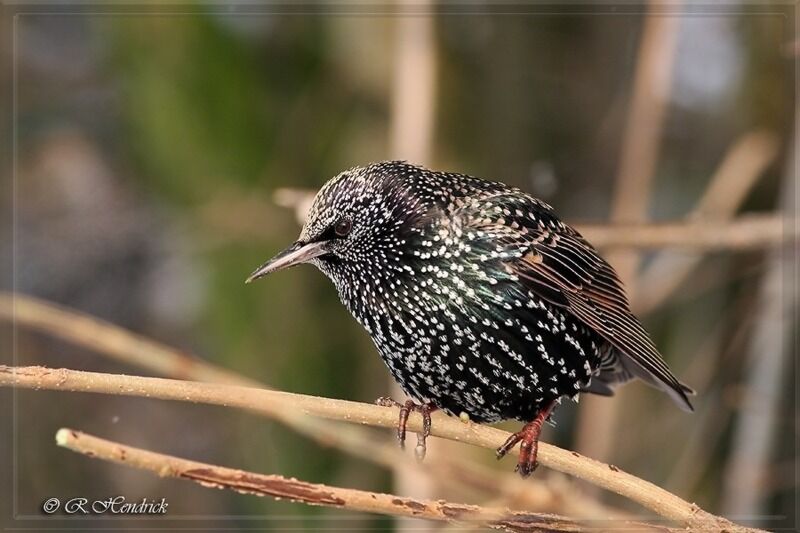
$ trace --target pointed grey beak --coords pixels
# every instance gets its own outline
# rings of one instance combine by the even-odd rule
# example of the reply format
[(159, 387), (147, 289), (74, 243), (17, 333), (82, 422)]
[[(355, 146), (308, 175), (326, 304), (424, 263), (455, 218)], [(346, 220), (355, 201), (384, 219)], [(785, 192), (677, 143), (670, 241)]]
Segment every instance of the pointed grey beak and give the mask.
[(254, 271), (247, 279), (244, 283), (249, 283), (255, 280), (277, 271), (306, 262), (327, 252), (325, 248), (326, 241), (322, 241), (304, 244), (298, 240), (288, 248), (281, 252)]

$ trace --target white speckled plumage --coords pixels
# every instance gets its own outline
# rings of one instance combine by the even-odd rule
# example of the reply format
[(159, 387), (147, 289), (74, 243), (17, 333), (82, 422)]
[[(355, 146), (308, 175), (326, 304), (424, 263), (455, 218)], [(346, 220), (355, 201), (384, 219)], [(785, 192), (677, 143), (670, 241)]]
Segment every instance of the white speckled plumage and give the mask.
[[(532, 420), (543, 407), (562, 397), (576, 397), (581, 390), (610, 395), (616, 385), (637, 376), (669, 393), (682, 407), (690, 408), (686, 388), (672, 375), (642, 326), (630, 311), (627, 299), (614, 271), (576, 231), (559, 220), (547, 204), (516, 188), (463, 175), (433, 171), (394, 160), (351, 169), (330, 180), (318, 193), (297, 244), (323, 242), (324, 252), (310, 260), (333, 281), (343, 303), (370, 335), (393, 376), (409, 396), (457, 416), (466, 412), (472, 420), (492, 422), (504, 419)], [(345, 221), (347, 236), (336, 236), (335, 226)]]

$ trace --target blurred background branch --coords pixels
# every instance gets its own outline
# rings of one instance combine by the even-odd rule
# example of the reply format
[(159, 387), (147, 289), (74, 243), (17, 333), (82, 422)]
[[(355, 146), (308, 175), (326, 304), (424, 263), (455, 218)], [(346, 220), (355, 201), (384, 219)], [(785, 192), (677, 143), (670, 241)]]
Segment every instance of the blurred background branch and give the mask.
[(113, 358), (125, 364), (149, 370), (158, 374), (183, 379), (246, 386), (263, 386), (256, 381), (206, 362), (189, 354), (161, 344), (92, 316), (72, 310), (26, 295), (0, 292), (0, 319), (21, 326), (38, 330), (94, 351), (102, 355)]
[[(601, 249), (630, 248), (635, 251), (664, 248), (697, 249), (706, 253), (718, 251), (737, 251), (767, 248), (794, 243), (798, 237), (795, 220), (791, 215), (767, 214), (746, 214), (730, 220), (714, 217), (699, 219), (694, 217), (675, 222), (589, 224), (577, 222), (573, 224), (594, 246)], [(313, 199), (314, 192), (283, 188), (276, 191), (275, 202), (285, 207), (295, 209), (298, 220), (302, 222), (305, 217), (305, 208), (310, 207), (308, 198)], [(682, 270), (676, 266), (676, 272)]]
[[(619, 165), (610, 210), (611, 223), (643, 223), (649, 218), (652, 188), (661, 145), (665, 117), (671, 89), (678, 31), (681, 18), (657, 13), (659, 3), (651, 0), (643, 21), (641, 37), (627, 114), (620, 147)], [(604, 402), (601, 398), (589, 396), (580, 406), (576, 430), (576, 450), (605, 461), (611, 459), (621, 406), (628, 395), (621, 390), (616, 402)], [(616, 250), (605, 257), (615, 269), (625, 286), (629, 299), (635, 301), (640, 290), (637, 279), (642, 256), (630, 250)]]
[[(688, 217), (699, 225), (720, 223), (733, 218), (750, 193), (769, 164), (773, 162), (778, 152), (778, 140), (774, 134), (764, 131), (755, 131), (744, 135), (731, 146), (712, 177), (703, 195)], [(650, 289), (636, 296), (634, 306), (637, 311), (647, 313), (665, 301), (676, 291), (700, 262), (703, 257), (698, 255), (673, 255), (663, 254), (653, 259), (639, 277), (640, 283)], [(788, 243), (796, 240), (795, 225), (790, 222), (777, 232), (786, 235)]]
[[(388, 149), (392, 158), (414, 161), (424, 165), (432, 163), (433, 139), (435, 126), (437, 65), (437, 50), (435, 42), (435, 19), (429, 16), (400, 15), (394, 29), (394, 59), (393, 80), (390, 97), (390, 113), (388, 119)], [(399, 468), (393, 473), (397, 492), (420, 498), (432, 498), (439, 492), (435, 477), (422, 475), (417, 471)], [(434, 462), (438, 456), (459, 457), (466, 453), (462, 450), (456, 450), (449, 443), (434, 442), (431, 449)], [(397, 524), (400, 530), (413, 529), (422, 533), (435, 531), (431, 523), (405, 519)], [(387, 388), (395, 398), (404, 398), (404, 393), (391, 376), (387, 376)], [(423, 10), (430, 9), (431, 3), (424, 0), (420, 2), (400, 2), (401, 6), (405, 4)]]
[[(172, 477), (196, 482), (206, 487), (232, 490), (239, 493), (273, 497), (294, 502), (403, 517), (423, 518), (435, 521), (456, 523), (463, 527), (468, 524), (512, 532), (567, 531), (573, 532), (594, 530), (594, 526), (586, 527), (575, 521), (565, 517), (451, 503), (443, 500), (422, 500), (393, 495), (316, 484), (274, 475), (257, 474), (179, 458), (120, 444), (62, 427), (56, 435), (56, 442), (60, 446), (91, 457), (153, 472), (161, 477)], [(679, 531), (675, 529), (634, 522), (617, 522), (608, 520), (603, 527), (644, 530)], [(756, 531), (734, 526), (730, 531)]]
[[(791, 342), (797, 340), (789, 321), (797, 317), (798, 291), (792, 283), (797, 281), (797, 248), (787, 250), (772, 250), (768, 257), (767, 271), (761, 281), (757, 302), (757, 319), (746, 356), (745, 395), (737, 418), (733, 440), (734, 450), (729, 458), (724, 485), (722, 507), (729, 516), (760, 516), (767, 513), (766, 497), (770, 474), (770, 460), (782, 431), (780, 426), (781, 396), (791, 363)], [(796, 209), (798, 156), (796, 137), (791, 145), (791, 153), (785, 168), (781, 194), (783, 211), (789, 215)], [(795, 136), (800, 128), (800, 106), (795, 113)], [(797, 221), (790, 228), (797, 229)], [(754, 486), (763, 490), (752, 490)]]

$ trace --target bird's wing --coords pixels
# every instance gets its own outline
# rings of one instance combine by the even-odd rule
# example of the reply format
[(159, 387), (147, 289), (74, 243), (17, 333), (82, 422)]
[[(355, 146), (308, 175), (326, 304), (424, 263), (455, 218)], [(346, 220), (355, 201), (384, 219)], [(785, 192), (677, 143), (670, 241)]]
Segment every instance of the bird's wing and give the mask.
[(668, 393), (679, 406), (686, 410), (693, 410), (686, 394), (692, 390), (680, 383), (667, 366), (645, 329), (631, 311), (622, 283), (614, 270), (578, 232), (557, 219), (548, 206), (529, 196), (516, 193), (505, 197), (494, 196), (481, 204), (480, 212), (485, 215), (469, 217), (471, 227), (479, 228), (504, 246), (517, 251), (505, 264), (538, 296), (552, 303), (563, 307), (609, 342), (620, 354), (625, 370)]

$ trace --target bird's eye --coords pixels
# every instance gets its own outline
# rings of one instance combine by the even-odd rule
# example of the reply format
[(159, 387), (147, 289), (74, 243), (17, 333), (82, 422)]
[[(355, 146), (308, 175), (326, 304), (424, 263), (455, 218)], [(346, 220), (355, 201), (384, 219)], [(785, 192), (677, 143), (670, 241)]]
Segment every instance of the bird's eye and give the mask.
[(352, 221), (348, 219), (343, 218), (337, 222), (334, 228), (335, 233), (339, 237), (344, 237), (348, 235), (352, 228)]

